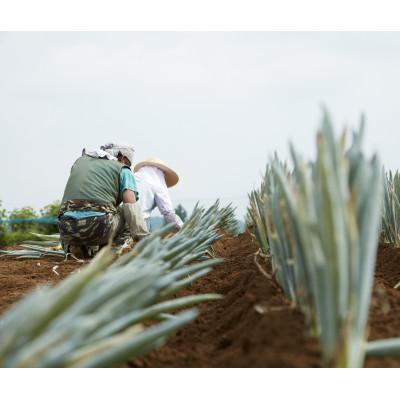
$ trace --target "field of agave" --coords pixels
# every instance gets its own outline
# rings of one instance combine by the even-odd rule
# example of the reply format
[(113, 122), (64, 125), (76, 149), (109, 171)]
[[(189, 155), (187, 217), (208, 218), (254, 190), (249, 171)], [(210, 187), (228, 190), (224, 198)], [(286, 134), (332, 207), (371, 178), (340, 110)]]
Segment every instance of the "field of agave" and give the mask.
[[(179, 233), (166, 239), (161, 238), (171, 227), (166, 227), (139, 243), (134, 250), (119, 257), (107, 246), (90, 263), (54, 287), (42, 287), (28, 295), (0, 320), (0, 366), (7, 367), (96, 367), (112, 366), (143, 354), (162, 344), (168, 335), (194, 319), (197, 315), (196, 309), (192, 309), (178, 313), (174, 311), (202, 302), (220, 298), (219, 294), (208, 294), (179, 297), (172, 296), (205, 274), (220, 261), (207, 253), (208, 249), (218, 238), (217, 229), (228, 231), (234, 228), (233, 211), (231, 207), (220, 208), (218, 203), (207, 210), (196, 208)], [(46, 246), (28, 245), (28, 250), (5, 252), (10, 256), (39, 258), (41, 254), (59, 255), (57, 250), (46, 250)]]
[[(325, 115), (316, 140), (316, 158), (305, 161), (292, 145), (290, 164), (282, 161), (275, 155), (267, 167), (259, 189), (250, 193), (246, 233), (237, 236), (233, 207), (220, 207), (218, 202), (208, 209), (197, 206), (181, 231), (173, 236), (168, 235), (168, 225), (136, 245), (133, 250), (121, 255), (106, 247), (86, 266), (74, 261), (77, 269), (56, 285), (36, 289), (6, 311), (0, 319), (0, 365), (4, 367), (96, 367), (124, 365), (137, 366), (303, 366), (362, 367), (371, 359), (383, 357), (399, 367), (400, 343), (400, 296), (397, 291), (400, 277), (400, 229), (400, 174), (384, 170), (378, 156), (367, 157), (363, 147), (363, 123), (350, 135), (335, 136), (329, 117)], [(56, 237), (39, 237), (37, 242), (26, 243), (24, 250), (5, 250), (5, 259), (39, 260), (45, 254), (62, 259), (66, 256), (57, 247)], [(199, 311), (190, 307), (198, 304)]]

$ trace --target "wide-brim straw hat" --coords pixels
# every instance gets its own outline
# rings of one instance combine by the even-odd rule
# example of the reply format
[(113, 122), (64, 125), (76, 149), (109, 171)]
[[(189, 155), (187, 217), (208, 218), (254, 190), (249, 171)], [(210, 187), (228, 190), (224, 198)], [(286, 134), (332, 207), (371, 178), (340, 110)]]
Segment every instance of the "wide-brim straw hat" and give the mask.
[(161, 160), (157, 158), (151, 157), (135, 165), (134, 170), (134, 172), (136, 172), (141, 168), (145, 166), (151, 166), (156, 167), (163, 171), (165, 176), (165, 179), (167, 187), (171, 187), (177, 184), (179, 180), (179, 177), (175, 171), (174, 171), (170, 168)]

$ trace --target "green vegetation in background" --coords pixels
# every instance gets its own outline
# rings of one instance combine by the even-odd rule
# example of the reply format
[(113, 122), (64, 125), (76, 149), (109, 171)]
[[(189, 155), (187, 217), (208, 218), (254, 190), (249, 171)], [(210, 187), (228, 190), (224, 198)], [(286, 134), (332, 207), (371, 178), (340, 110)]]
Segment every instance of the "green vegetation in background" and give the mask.
[[(0, 245), (2, 245), (6, 240), (6, 227), (0, 224)], [(0, 202), (0, 219), (5, 219), (6, 217), (6, 210), (3, 209), (1, 199)]]
[[(54, 224), (40, 224), (33, 222), (23, 222), (16, 224), (0, 224), (0, 246), (9, 246), (27, 240), (36, 240), (36, 237), (31, 233), (51, 234), (58, 233), (58, 227)], [(0, 200), (0, 219), (7, 219), (9, 220), (31, 218), (50, 217), (57, 217), (58, 210), (60, 206), (60, 201), (55, 201), (43, 207), (38, 214), (32, 207), (27, 206), (19, 209), (17, 208), (9, 212), (2, 208), (2, 204)]]
[[(39, 218), (37, 213), (31, 206), (27, 206), (19, 209), (17, 208), (12, 210), (9, 214), (7, 219), (11, 220), (22, 219), (26, 219)], [(30, 222), (21, 222), (21, 223), (9, 225), (8, 230), (11, 232), (31, 232), (37, 228), (37, 224)]]
[[(60, 209), (60, 201), (57, 200), (43, 207), (40, 211), (40, 216), (43, 217), (52, 217), (57, 218), (59, 207)], [(58, 233), (58, 229), (57, 225), (49, 224), (42, 224), (40, 227), (41, 230), (40, 233), (47, 234), (53, 234)]]

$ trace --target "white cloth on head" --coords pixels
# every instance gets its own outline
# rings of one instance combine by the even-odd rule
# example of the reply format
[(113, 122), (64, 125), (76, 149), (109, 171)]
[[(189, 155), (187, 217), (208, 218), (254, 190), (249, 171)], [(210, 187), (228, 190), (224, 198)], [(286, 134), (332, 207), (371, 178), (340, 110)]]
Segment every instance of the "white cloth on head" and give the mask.
[(179, 228), (184, 224), (180, 218), (175, 212), (167, 186), (165, 180), (164, 173), (159, 168), (151, 166), (143, 166), (134, 174), (138, 187), (139, 197), (139, 201), (142, 211), (144, 219), (149, 220), (152, 211), (157, 207), (164, 218), (166, 223), (174, 223), (176, 228)]
[(87, 155), (91, 157), (98, 158), (102, 158), (112, 160), (117, 160), (114, 156), (109, 153), (105, 151), (100, 149), (88, 150), (86, 150), (85, 147), (82, 151), (82, 155)]
[(131, 164), (133, 164), (134, 152), (135, 151), (133, 147), (134, 146), (122, 144), (108, 143), (103, 146), (101, 146), (101, 149), (107, 152), (113, 156), (118, 157), (119, 152), (129, 160)]

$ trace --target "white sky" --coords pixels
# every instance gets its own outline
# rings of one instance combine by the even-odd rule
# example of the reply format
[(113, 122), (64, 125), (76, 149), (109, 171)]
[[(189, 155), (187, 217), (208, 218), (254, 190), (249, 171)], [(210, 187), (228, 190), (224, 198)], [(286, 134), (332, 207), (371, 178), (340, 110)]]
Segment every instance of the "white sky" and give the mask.
[(338, 132), (344, 125), (357, 127), (361, 111), (367, 115), (366, 147), (370, 151), (377, 150), (387, 168), (398, 169), (400, 113), (399, 108), (400, 84), (400, 33), (216, 33), (208, 32), (186, 33), (0, 33), (0, 131), (3, 147), (0, 163), (0, 198), (7, 209), (29, 205), (37, 209), (54, 200), (61, 198), (71, 165), (84, 147), (95, 147), (110, 141), (132, 143), (136, 149), (136, 162), (153, 155), (161, 158), (179, 173), (181, 181), (171, 192), (175, 203), (191, 208), (197, 198), (207, 204), (218, 197), (236, 204), (241, 215), (245, 210), (247, 192), (257, 185), (268, 158), (276, 150), (285, 159), (289, 138), (306, 155), (313, 155), (314, 136), (321, 118), (321, 103), (328, 106)]

